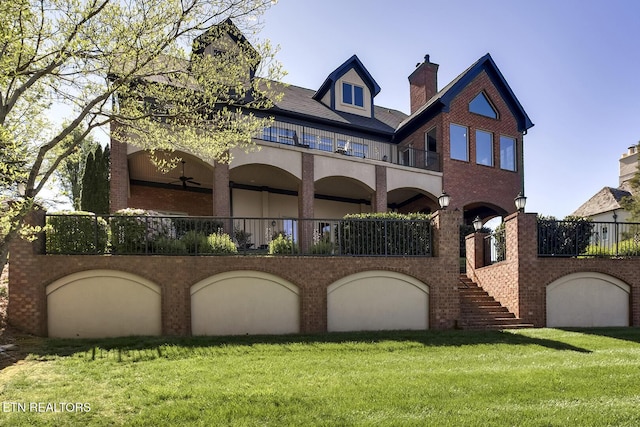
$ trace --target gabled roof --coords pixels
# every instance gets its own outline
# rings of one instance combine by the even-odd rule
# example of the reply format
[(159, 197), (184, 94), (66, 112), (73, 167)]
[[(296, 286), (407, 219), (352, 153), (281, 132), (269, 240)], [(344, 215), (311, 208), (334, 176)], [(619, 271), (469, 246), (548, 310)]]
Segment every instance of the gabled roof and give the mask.
[(630, 187), (626, 181), (620, 188), (605, 187), (598, 192), (571, 214), (573, 216), (584, 217), (588, 217), (607, 212), (619, 209), (623, 209), (620, 202), (624, 197), (628, 197), (632, 195)]
[(315, 94), (314, 94), (313, 99), (320, 100), (343, 75), (353, 68), (360, 76), (368, 87), (373, 98), (379, 93), (381, 89), (377, 83), (356, 55), (355, 54), (333, 71), (327, 78)]
[(431, 113), (436, 109), (444, 111), (448, 111), (451, 101), (475, 78), (482, 72), (485, 71), (492, 81), (517, 121), (519, 131), (523, 132), (532, 127), (533, 124), (490, 55), (487, 53), (443, 88), (414, 113), (402, 122), (398, 128), (398, 132), (407, 127), (422, 117)]

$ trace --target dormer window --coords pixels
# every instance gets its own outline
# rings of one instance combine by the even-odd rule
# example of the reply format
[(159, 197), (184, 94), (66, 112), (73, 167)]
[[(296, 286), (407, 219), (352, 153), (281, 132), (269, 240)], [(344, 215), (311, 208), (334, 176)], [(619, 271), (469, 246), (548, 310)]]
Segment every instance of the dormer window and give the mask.
[(485, 116), (490, 118), (497, 119), (498, 116), (496, 111), (487, 98), (484, 92), (480, 92), (469, 104), (469, 110), (470, 112)]
[(342, 102), (345, 104), (352, 105), (364, 108), (364, 88), (360, 86), (354, 85), (350, 83), (343, 82), (342, 87)]

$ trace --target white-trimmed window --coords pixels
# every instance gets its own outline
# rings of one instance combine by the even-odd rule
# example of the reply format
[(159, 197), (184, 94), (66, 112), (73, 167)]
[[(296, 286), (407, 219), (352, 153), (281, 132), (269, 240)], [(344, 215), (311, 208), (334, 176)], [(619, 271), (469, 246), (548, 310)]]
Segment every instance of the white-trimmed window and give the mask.
[(476, 130), (476, 163), (482, 165), (489, 166), (493, 166), (493, 135), (492, 133), (480, 130)]
[(342, 100), (343, 104), (346, 104), (364, 108), (364, 88), (350, 83), (342, 82)]
[(450, 126), (450, 155), (452, 159), (465, 161), (469, 161), (468, 138), (468, 128), (464, 126), (457, 125), (452, 123)]
[(500, 165), (501, 169), (512, 171), (517, 171), (516, 140), (513, 138), (509, 137), (500, 135)]

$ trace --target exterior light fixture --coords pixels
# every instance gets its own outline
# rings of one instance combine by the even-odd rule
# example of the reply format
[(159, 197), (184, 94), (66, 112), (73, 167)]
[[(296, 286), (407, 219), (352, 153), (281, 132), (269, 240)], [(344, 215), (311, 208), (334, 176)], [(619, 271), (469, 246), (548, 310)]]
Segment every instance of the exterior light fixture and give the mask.
[(523, 212), (525, 208), (526, 204), (526, 199), (528, 199), (524, 196), (523, 192), (520, 192), (516, 198), (514, 200), (516, 207), (518, 211)]
[(438, 197), (438, 202), (441, 208), (444, 210), (449, 206), (450, 202), (450, 196), (443, 190), (442, 194)]
[(480, 231), (483, 225), (483, 223), (480, 217), (478, 216), (476, 216), (472, 223), (475, 231)]
[(272, 220), (271, 225), (273, 227), (277, 226), (276, 225), (276, 221), (274, 220)]

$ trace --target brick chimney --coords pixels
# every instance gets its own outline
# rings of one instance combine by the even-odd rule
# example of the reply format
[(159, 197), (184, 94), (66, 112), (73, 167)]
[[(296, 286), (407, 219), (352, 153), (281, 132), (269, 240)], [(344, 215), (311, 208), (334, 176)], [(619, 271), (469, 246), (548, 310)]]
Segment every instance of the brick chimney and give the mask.
[(410, 102), (411, 114), (412, 114), (425, 104), (433, 96), (437, 93), (437, 73), (439, 65), (431, 62), (430, 61), (429, 55), (425, 55), (424, 62), (417, 64), (417, 66), (413, 73), (408, 77), (410, 85)]

